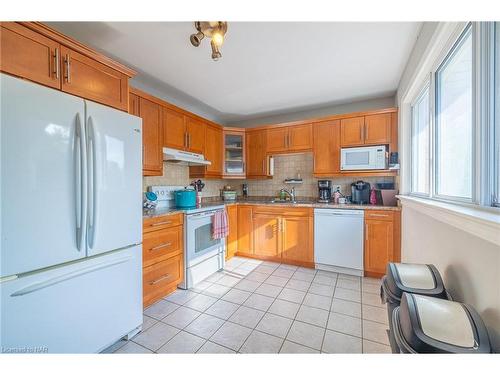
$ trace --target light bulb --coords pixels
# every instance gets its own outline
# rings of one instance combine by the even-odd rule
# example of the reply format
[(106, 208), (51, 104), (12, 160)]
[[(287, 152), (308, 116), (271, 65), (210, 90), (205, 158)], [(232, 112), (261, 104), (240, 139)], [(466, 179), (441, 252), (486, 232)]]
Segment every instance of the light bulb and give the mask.
[(223, 34), (218, 31), (212, 34), (212, 39), (213, 43), (219, 47), (223, 44), (224, 40), (224, 38)]

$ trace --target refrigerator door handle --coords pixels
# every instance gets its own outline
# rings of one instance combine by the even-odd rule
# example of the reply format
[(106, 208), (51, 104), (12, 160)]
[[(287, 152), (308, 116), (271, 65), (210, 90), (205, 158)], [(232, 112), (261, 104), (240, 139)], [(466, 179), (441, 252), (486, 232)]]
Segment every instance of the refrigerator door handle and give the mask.
[(75, 154), (75, 184), (76, 226), (76, 243), (78, 251), (82, 250), (84, 242), (84, 235), (85, 231), (83, 229), (86, 216), (87, 198), (87, 193), (86, 186), (87, 182), (86, 163), (86, 153), (84, 127), (79, 114), (77, 112), (75, 127), (75, 142), (74, 146)]
[(88, 219), (89, 217), (88, 226), (88, 244), (91, 249), (94, 247), (97, 223), (96, 224), (98, 204), (97, 199), (97, 169), (96, 146), (95, 129), (92, 116), (88, 116), (88, 121), (88, 160), (88, 212), (89, 210)]

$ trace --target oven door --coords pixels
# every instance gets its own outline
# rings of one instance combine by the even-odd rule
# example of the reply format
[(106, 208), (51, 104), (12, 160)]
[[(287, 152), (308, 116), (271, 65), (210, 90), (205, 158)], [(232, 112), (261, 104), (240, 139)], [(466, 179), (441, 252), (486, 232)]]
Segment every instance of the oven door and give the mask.
[(186, 264), (188, 268), (224, 251), (224, 239), (213, 239), (212, 234), (212, 217), (215, 212), (214, 210), (195, 214), (187, 215), (186, 220)]

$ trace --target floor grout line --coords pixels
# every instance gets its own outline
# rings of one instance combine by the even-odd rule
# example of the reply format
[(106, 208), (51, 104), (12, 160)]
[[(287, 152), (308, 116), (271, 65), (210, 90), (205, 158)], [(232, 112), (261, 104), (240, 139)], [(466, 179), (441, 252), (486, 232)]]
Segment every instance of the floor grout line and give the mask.
[[(194, 352), (198, 353), (205, 344), (209, 342), (240, 354), (242, 349), (255, 331), (282, 340), (278, 353), (283, 349), (284, 343), (288, 341), (312, 350), (319, 350), (289, 338), (290, 331), (296, 322), (313, 326), (324, 330), (319, 352), (324, 353), (323, 349), (327, 331), (337, 332), (361, 340), (361, 351), (364, 352), (364, 340), (388, 347), (386, 344), (365, 338), (364, 333), (363, 321), (365, 320), (386, 326), (388, 324), (363, 316), (363, 305), (383, 309), (383, 307), (363, 303), (364, 284), (377, 285), (376, 281), (368, 283), (359, 276), (359, 289), (343, 288), (339, 285), (339, 280), (356, 281), (349, 277), (345, 278), (340, 273), (335, 273), (334, 284), (329, 286), (325, 283), (314, 282), (315, 278), (322, 274), (315, 270), (311, 272), (302, 272), (306, 275), (311, 275), (310, 281), (293, 277), (302, 271), (302, 267), (295, 267), (288, 276), (276, 275), (277, 270), (291, 270), (287, 267), (282, 267), (283, 263), (274, 263), (275, 267), (263, 262), (257, 263), (244, 260), (232, 269), (223, 271), (223, 275), (215, 281), (203, 280), (207, 288), (190, 290), (189, 291), (197, 294), (182, 303), (167, 300), (165, 296), (163, 300), (178, 306), (161, 319), (143, 314), (154, 321), (152, 325), (140, 333), (146, 332), (155, 326), (160, 322), (178, 330), (176, 334), (160, 346), (155, 353), (176, 337), (182, 332), (189, 334), (204, 340), (203, 344)], [(218, 343), (212, 340), (213, 336), (228, 322), (251, 331), (237, 350)], [(327, 328), (332, 314), (333, 313), (360, 319), (361, 323), (361, 337)], [(214, 317), (224, 322), (207, 338), (198, 335), (184, 330), (202, 315)], [(259, 330), (258, 326), (267, 314), (270, 314), (292, 320), (283, 337)], [(162, 321), (177, 311), (181, 306), (195, 311), (200, 314), (181, 329)], [(242, 306), (263, 313), (253, 328), (235, 322), (229, 321)], [(325, 326), (297, 319), (299, 313), (303, 306), (328, 312)], [(340, 312), (333, 312), (333, 303), (335, 299), (359, 304), (361, 311), (360, 318)], [(292, 318), (271, 312), (270, 308), (277, 300), (297, 304), (298, 308)], [(235, 310), (225, 318), (206, 312), (220, 300), (235, 305)], [(202, 311), (186, 306), (188, 302), (200, 295), (214, 298), (213, 302)], [(330, 299), (329, 309), (321, 307), (304, 304), (305, 298), (309, 294)], [(253, 295), (273, 299), (265, 310), (256, 308), (245, 304)], [(334, 296), (337, 289), (341, 289), (360, 293), (360, 302)], [(248, 297), (238, 303), (224, 300), (223, 297), (232, 291), (236, 291), (249, 293)], [(289, 289), (293, 291), (305, 294), (299, 302), (279, 298), (284, 289)], [(264, 285), (273, 286), (280, 289), (276, 296), (263, 294), (256, 291)], [(332, 294), (327, 296), (312, 292), (313, 285), (320, 285), (332, 288)], [(237, 284), (244, 280), (251, 281), (259, 285), (251, 291), (237, 288)], [(215, 285), (228, 289), (219, 296), (209, 294), (205, 290)], [(219, 281), (226, 276), (235, 277), (239, 279), (237, 283), (231, 286), (220, 284)], [(272, 276), (279, 277), (288, 280), (282, 285), (276, 285), (265, 282)], [(308, 283), (307, 289), (299, 289), (287, 285), (293, 280), (298, 281), (300, 284)], [(263, 275), (259, 281), (246, 278), (251, 274), (255, 272)], [(269, 273), (259, 272), (258, 268), (262, 266), (269, 267), (273, 271)], [(138, 343), (132, 339), (126, 342), (131, 341), (148, 350), (152, 350)], [(369, 294), (377, 295), (377, 293), (365, 292)], [(236, 272), (241, 266), (241, 273)], [(115, 352), (124, 346), (122, 345)]]

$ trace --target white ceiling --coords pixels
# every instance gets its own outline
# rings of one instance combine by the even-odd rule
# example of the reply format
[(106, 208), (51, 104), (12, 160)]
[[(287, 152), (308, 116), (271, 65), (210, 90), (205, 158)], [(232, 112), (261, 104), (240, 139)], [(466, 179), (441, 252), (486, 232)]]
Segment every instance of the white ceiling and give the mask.
[(209, 41), (204, 40), (199, 48), (192, 47), (188, 37), (195, 30), (192, 22), (92, 22), (86, 23), (64, 22), (49, 24), (63, 32), (103, 52), (138, 70), (138, 81), (143, 76), (158, 83), (158, 87), (171, 87), (209, 107), (223, 121), (235, 121), (270, 113), (288, 112), (335, 103), (343, 103), (391, 95), (395, 93), (401, 76), (421, 26), (419, 22), (391, 23), (329, 23), (229, 22), (228, 31), (222, 50), (223, 58), (217, 62), (212, 61)]

